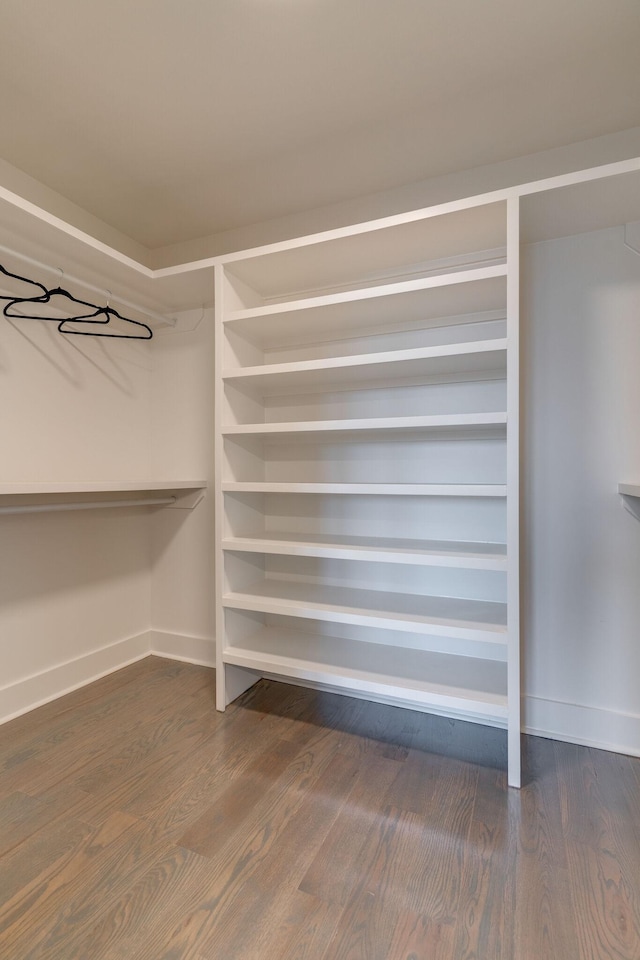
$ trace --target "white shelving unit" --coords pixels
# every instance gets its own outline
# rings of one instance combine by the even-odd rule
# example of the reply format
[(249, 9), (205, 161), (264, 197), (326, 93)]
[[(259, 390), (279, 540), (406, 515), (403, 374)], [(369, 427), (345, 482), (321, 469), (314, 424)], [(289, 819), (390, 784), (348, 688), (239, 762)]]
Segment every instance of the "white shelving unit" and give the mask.
[(509, 780), (519, 785), (518, 489), (517, 214), (510, 199), (487, 203), (463, 202), (438, 215), (424, 211), (220, 258), (216, 264), (218, 708), (222, 709), (260, 676), (270, 676), (411, 707), (510, 727)]

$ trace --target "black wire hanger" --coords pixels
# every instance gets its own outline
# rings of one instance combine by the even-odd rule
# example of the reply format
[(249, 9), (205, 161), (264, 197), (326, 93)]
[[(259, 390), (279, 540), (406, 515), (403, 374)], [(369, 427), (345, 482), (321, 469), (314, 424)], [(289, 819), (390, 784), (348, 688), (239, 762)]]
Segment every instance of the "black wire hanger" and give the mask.
[(84, 319), (91, 322), (103, 324), (109, 320), (95, 320), (91, 319), (102, 313), (103, 309), (87, 301), (80, 300), (66, 290), (59, 286), (49, 290), (38, 284), (44, 291), (44, 296), (25, 298), (14, 298), (4, 307), (3, 312), (6, 317), (21, 319), (33, 319), (61, 323), (60, 317), (52, 317), (37, 311), (28, 313), (23, 311), (19, 313), (10, 312), (14, 306), (24, 307), (29, 304), (45, 305), (50, 303), (52, 297), (60, 296), (89, 310), (81, 314), (75, 314), (71, 317), (63, 318), (63, 322), (68, 319)]
[[(39, 288), (42, 292), (41, 296), (48, 297), (48, 290), (43, 285), (36, 281), (8, 271), (5, 267), (0, 264), (0, 272), (7, 277)], [(16, 297), (12, 295), (4, 295), (0, 294), (0, 301), (9, 301), (7, 306), (16, 301)], [(40, 299), (39, 297), (35, 299)]]
[[(34, 319), (58, 323), (58, 332), (66, 335), (85, 336), (96, 336), (125, 339), (138, 339), (147, 340), (152, 339), (153, 333), (150, 327), (145, 323), (125, 317), (108, 305), (101, 307), (73, 296), (70, 292), (60, 286), (48, 290), (40, 283), (11, 273), (0, 265), (0, 271), (7, 276), (34, 285), (43, 293), (33, 297), (0, 297), (9, 301), (3, 308), (3, 312), (6, 317), (18, 319)], [(51, 303), (51, 299), (56, 296), (61, 297), (84, 308), (89, 312), (75, 313), (63, 318), (50, 316), (36, 309), (35, 305), (44, 306)], [(141, 329), (141, 333), (102, 332), (103, 329), (110, 328), (112, 316), (126, 324)], [(91, 325), (95, 329), (87, 330), (76, 330), (67, 328), (64, 324), (80, 322)], [(34, 305), (28, 313), (24, 312), (28, 305)], [(21, 312), (11, 312), (14, 307), (19, 307)]]
[[(151, 328), (145, 323), (124, 317), (116, 310), (108, 305), (97, 309), (97, 314), (105, 314), (106, 319), (99, 321), (87, 318), (77, 317), (66, 318), (59, 323), (58, 332), (66, 335), (87, 336), (127, 339), (150, 340), (154, 336)], [(127, 324), (143, 329), (145, 333), (131, 333), (103, 332), (109, 328), (112, 315)], [(65, 324), (73, 324), (80, 321), (103, 327), (102, 329), (88, 330), (81, 330), (65, 329)]]

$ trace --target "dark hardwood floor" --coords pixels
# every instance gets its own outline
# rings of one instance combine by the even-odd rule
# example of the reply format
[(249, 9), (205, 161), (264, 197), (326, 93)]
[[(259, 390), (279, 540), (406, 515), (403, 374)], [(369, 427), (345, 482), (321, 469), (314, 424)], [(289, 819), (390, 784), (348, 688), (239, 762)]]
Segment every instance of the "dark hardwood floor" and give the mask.
[(214, 712), (212, 670), (150, 657), (0, 728), (0, 957), (9, 960), (479, 960), (640, 960), (640, 760), (536, 738), (525, 738), (527, 784), (520, 792), (506, 789), (504, 732), (262, 680), (224, 714)]

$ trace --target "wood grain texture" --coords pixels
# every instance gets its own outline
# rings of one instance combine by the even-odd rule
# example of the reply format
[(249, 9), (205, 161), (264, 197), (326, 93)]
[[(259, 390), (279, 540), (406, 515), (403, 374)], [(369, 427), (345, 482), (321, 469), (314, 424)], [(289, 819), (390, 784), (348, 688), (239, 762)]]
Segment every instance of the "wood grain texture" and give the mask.
[(525, 737), (525, 787), (519, 792), (506, 787), (504, 732), (263, 680), (220, 715), (213, 710), (213, 671), (150, 657), (0, 728), (0, 956), (27, 960), (491, 960), (637, 960), (640, 955), (640, 760), (571, 745)]

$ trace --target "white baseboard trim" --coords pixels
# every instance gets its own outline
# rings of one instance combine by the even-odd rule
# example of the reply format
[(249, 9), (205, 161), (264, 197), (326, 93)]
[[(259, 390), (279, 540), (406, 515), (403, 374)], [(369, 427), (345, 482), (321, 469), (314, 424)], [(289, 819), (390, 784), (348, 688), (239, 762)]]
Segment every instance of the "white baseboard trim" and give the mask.
[(640, 756), (640, 715), (536, 697), (528, 696), (523, 699), (523, 732), (534, 735), (634, 756)]
[(4, 723), (120, 669), (149, 655), (149, 639), (146, 631), (42, 671), (0, 688), (0, 723)]
[(149, 653), (155, 655), (167, 658), (209, 667), (215, 667), (216, 658), (215, 641), (212, 639), (195, 637), (150, 629), (147, 634), (149, 641)]
[(27, 677), (0, 688), (0, 725), (152, 654), (163, 657), (206, 666), (215, 666), (215, 641), (153, 630), (148, 630)]
[[(148, 656), (153, 655), (209, 667), (215, 667), (215, 640), (156, 630), (148, 630), (17, 681), (0, 688), (0, 724), (4, 723)], [(525, 695), (523, 699), (523, 732), (533, 735), (640, 757), (640, 715)], [(297, 681), (286, 679), (290, 684)]]

